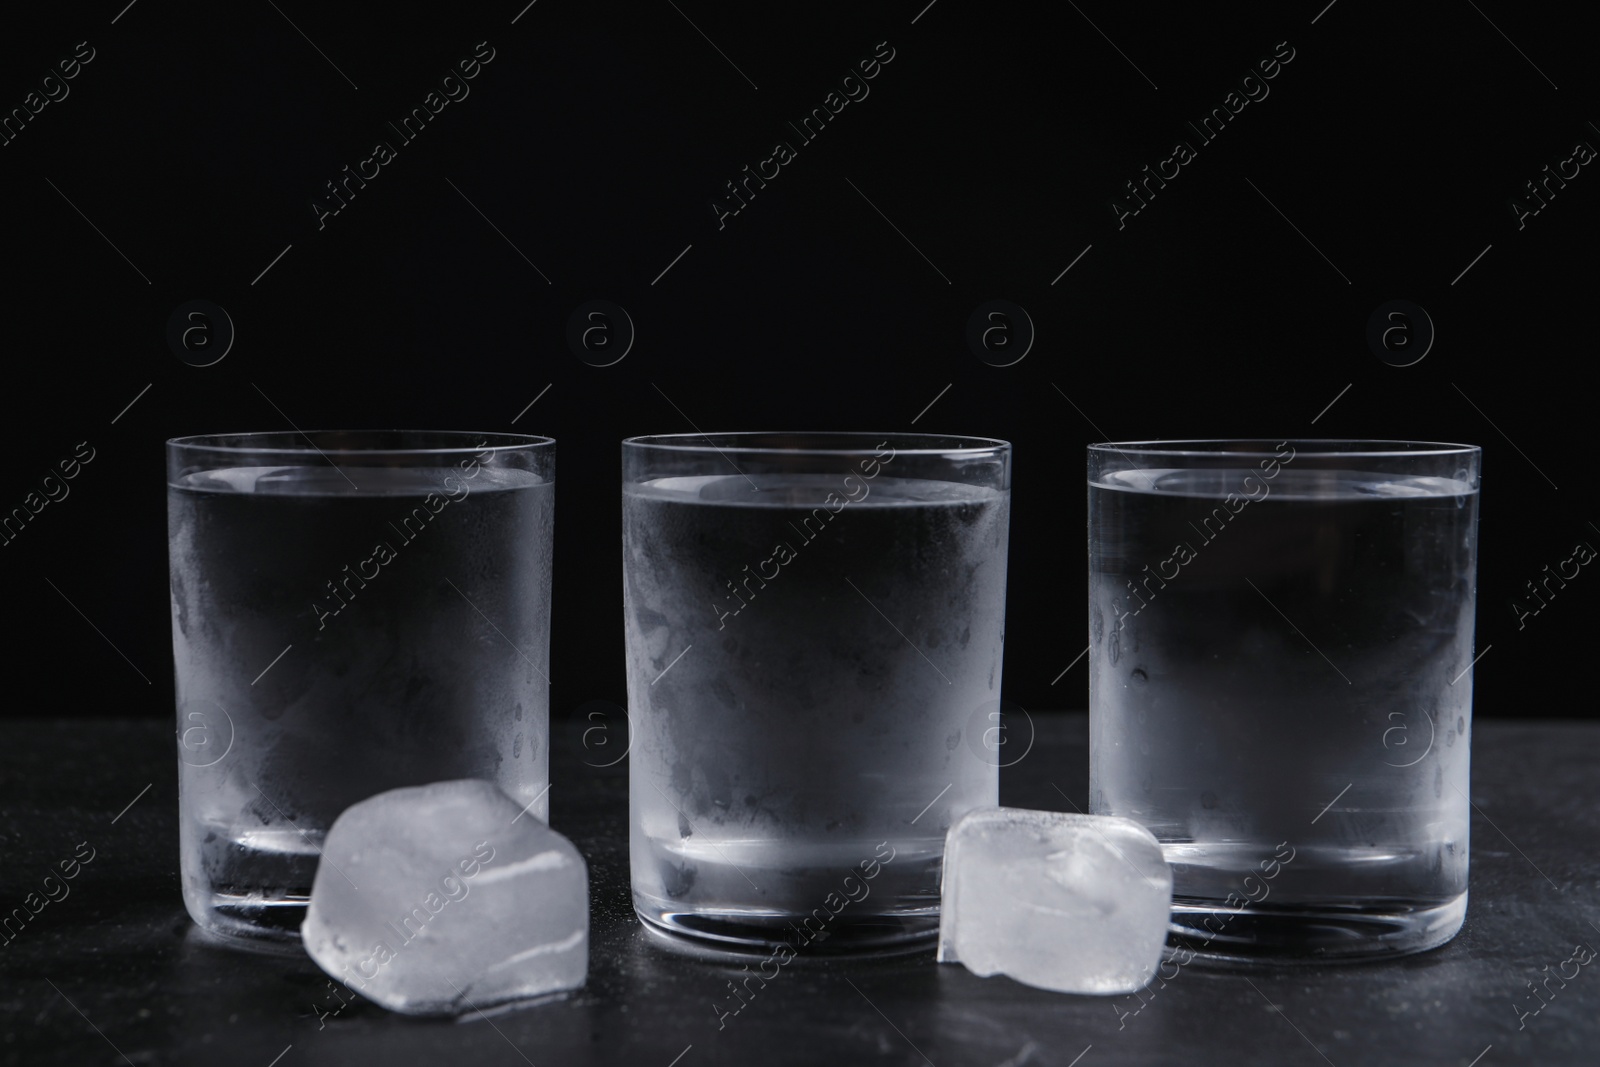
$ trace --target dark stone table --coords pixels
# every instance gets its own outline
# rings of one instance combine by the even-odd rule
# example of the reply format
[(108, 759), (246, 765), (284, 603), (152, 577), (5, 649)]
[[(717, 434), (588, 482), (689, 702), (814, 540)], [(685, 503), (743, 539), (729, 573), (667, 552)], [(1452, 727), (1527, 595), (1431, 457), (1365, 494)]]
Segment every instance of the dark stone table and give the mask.
[[(1582, 970), (1537, 1001), (1528, 984), (1555, 972), (1579, 944), (1599, 945), (1600, 724), (1479, 722), (1475, 733), (1471, 897), (1465, 931), (1440, 950), (1395, 961), (1304, 969), (1208, 972), (1193, 964), (1139, 996), (1104, 998), (1056, 995), (933, 962), (931, 952), (877, 961), (794, 961), (736, 1016), (716, 1018), (734, 969), (670, 954), (642, 931), (631, 910), (627, 878), (626, 775), (583, 764), (572, 732), (558, 726), (553, 747), (552, 822), (584, 851), (592, 877), (592, 954), (588, 986), (561, 1001), (445, 1023), (395, 1016), (337, 989), (297, 948), (274, 954), (240, 952), (204, 941), (182, 909), (177, 871), (176, 752), (172, 726), (161, 721), (30, 721), (6, 724), (0, 754), (0, 909), (10, 915), (61, 861), (88, 858), (61, 897), (0, 938), (0, 1062), (7, 1064), (225, 1064), (249, 1067), (369, 1064), (553, 1065), (603, 1063), (690, 1067), (706, 1064), (903, 1064), (1092, 1067), (1133, 1064), (1404, 1065), (1600, 1064), (1600, 968)], [(1009, 805), (1064, 810), (1087, 801), (1087, 722), (1080, 714), (1034, 715), (1037, 739), (1027, 758), (1003, 772), (1002, 801)]]

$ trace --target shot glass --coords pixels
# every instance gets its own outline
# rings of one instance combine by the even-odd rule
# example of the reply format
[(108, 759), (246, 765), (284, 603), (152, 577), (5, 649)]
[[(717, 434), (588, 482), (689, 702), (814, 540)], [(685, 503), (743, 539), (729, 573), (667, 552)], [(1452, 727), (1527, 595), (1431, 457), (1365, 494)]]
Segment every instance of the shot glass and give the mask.
[(169, 551), (178, 728), (181, 876), (186, 909), (200, 927), (224, 935), (296, 939), (325, 833), (347, 805), (391, 788), (469, 777), (490, 779), (540, 819), (547, 815), (548, 659), (555, 442), (547, 438), (497, 433), (354, 431), (181, 437), (167, 443)]
[(974, 807), (997, 803), (998, 761), (984, 737), (998, 722), (1010, 493), (1010, 445), (991, 439), (893, 433), (728, 433), (637, 437), (623, 443), (623, 535), (626, 645), (633, 740), (630, 755), (631, 869), (635, 909), (647, 928), (710, 946), (865, 954), (921, 944), (937, 935), (943, 838), (951, 822)]
[(1179, 960), (1310, 962), (1422, 951), (1445, 943), (1462, 927), (1467, 902), (1471, 706), (1480, 449), (1474, 446), (1401, 441), (1215, 440), (1100, 443), (1088, 451), (1091, 810), (1140, 820), (1160, 840), (1174, 871), (1174, 910), (1167, 948)]

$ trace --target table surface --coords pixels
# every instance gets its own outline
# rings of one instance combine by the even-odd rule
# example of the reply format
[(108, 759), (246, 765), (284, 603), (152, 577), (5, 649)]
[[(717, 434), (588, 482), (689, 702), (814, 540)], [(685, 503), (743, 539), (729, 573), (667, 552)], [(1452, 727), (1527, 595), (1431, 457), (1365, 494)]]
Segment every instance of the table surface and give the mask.
[[(177, 871), (176, 768), (172, 727), (160, 721), (21, 721), (0, 728), (0, 910), (18, 908), (62, 859), (93, 853), (61, 899), (50, 901), (0, 952), (0, 1064), (222, 1063), (264, 1067), (316, 1064), (639, 1064), (648, 1067), (841, 1063), (1090, 1067), (1149, 1063), (1290, 1065), (1600, 1063), (1600, 975), (1584, 970), (1537, 1001), (1527, 984), (1555, 973), (1579, 945), (1599, 945), (1600, 724), (1481, 722), (1475, 727), (1470, 905), (1464, 932), (1441, 950), (1377, 964), (1219, 972), (1189, 966), (1138, 996), (1093, 997), (1052, 994), (934, 962), (931, 952), (885, 960), (792, 962), (737, 1015), (718, 1021), (716, 1010), (736, 969), (672, 954), (643, 932), (632, 912), (628, 887), (626, 774), (587, 766), (559, 725), (553, 746), (552, 825), (572, 838), (588, 860), (592, 886), (591, 964), (587, 986), (558, 1001), (453, 1021), (406, 1019), (335, 989), (298, 947), (274, 953), (243, 952), (206, 941), (182, 909)], [(1033, 749), (1002, 775), (1002, 803), (1058, 811), (1087, 803), (1087, 719), (1083, 713), (1035, 714)]]

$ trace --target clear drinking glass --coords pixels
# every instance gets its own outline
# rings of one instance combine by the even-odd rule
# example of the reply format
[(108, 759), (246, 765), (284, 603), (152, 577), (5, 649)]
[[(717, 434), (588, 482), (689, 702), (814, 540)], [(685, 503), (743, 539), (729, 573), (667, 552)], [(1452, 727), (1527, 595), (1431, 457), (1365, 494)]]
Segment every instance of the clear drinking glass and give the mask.
[(187, 910), (201, 927), (227, 935), (297, 938), (325, 831), (347, 805), (391, 788), (466, 777), (489, 778), (540, 819), (547, 813), (548, 677), (554, 442), (547, 438), (498, 433), (354, 431), (220, 435), (173, 439), (167, 445), (169, 552), (178, 726), (182, 887)]
[(893, 433), (730, 433), (636, 437), (623, 443), (624, 590), (630, 708), (634, 733), (630, 756), (631, 862), (635, 909), (647, 927), (727, 946), (789, 946), (791, 951), (877, 951), (918, 944), (937, 935), (943, 837), (952, 821), (974, 807), (998, 803), (998, 764), (992, 738), (999, 716), (1010, 484), (1010, 445), (989, 439)]
[(1088, 453), (1090, 598), (1091, 810), (1138, 819), (1161, 840), (1175, 878), (1170, 953), (1220, 960), (1312, 961), (1421, 951), (1445, 943), (1462, 927), (1467, 900), (1470, 735), (1480, 449), (1475, 446), (1402, 441), (1238, 440), (1129, 442), (1091, 446)]

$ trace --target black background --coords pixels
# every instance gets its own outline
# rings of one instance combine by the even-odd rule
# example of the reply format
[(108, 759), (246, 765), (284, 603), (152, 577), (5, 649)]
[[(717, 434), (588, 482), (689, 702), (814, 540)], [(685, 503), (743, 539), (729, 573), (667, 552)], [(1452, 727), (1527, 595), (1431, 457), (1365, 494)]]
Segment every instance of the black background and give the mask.
[[(1023, 707), (1084, 706), (1086, 627), (1084, 444), (1155, 437), (1397, 437), (1484, 445), (1476, 706), (1486, 716), (1595, 714), (1583, 675), (1600, 581), (1584, 572), (1520, 627), (1510, 601), (1582, 539), (1600, 545), (1578, 440), (1590, 411), (1597, 168), (1588, 165), (1520, 229), (1509, 200), (1581, 140), (1600, 146), (1591, 46), (1573, 9), (1462, 2), (1396, 7), (1367, 0), (1202, 8), (904, 1), (886, 4), (673, 2), (314, 6), (117, 0), (6, 13), (0, 44), (0, 108), (8, 113), (84, 40), (95, 58), (1, 150), (5, 457), (0, 512), (18, 506), (84, 440), (96, 458), (0, 552), (9, 714), (171, 715), (162, 441), (192, 433), (300, 428), (416, 427), (541, 432), (559, 440), (552, 713), (623, 697), (618, 441), (642, 432), (743, 429), (911, 429), (1002, 437), (1016, 444), (1005, 695)], [(193, 298), (225, 307), (238, 333), (227, 358), (204, 369), (181, 362), (165, 339), (169, 314)], [(638, 338), (620, 364), (588, 366), (566, 344), (567, 316), (595, 297), (626, 307)], [(1021, 363), (995, 368), (967, 348), (968, 315), (994, 297), (1025, 307), (1038, 337)], [(1421, 363), (1390, 367), (1366, 344), (1368, 314), (1393, 298), (1424, 306), (1438, 337)], [(384, 131), (483, 40), (495, 57), (410, 145)], [(810, 145), (785, 125), (819, 105), (840, 75), (886, 40), (895, 57)], [(1210, 145), (1184, 125), (1207, 112), (1283, 40), (1295, 55)], [(320, 230), (311, 203), (382, 136), (398, 156)], [(720, 230), (710, 202), (783, 138), (798, 157)], [(1111, 201), (1184, 138), (1199, 156), (1120, 229)]]

